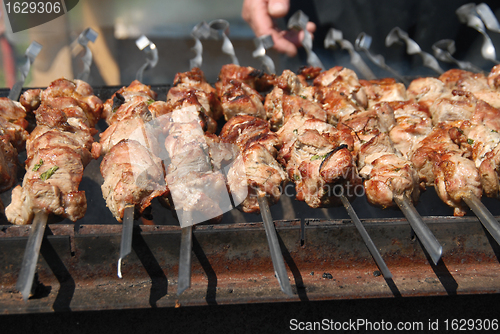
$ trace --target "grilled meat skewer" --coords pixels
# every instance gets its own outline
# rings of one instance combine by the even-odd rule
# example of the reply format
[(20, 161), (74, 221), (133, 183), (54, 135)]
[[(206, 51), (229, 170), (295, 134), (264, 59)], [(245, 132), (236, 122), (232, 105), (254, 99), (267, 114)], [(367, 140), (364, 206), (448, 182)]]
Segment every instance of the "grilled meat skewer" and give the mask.
[(11, 223), (21, 225), (30, 223), (33, 218), (35, 211), (44, 211), (56, 214), (74, 221), (83, 217), (86, 210), (86, 201), (84, 192), (77, 190), (83, 175), (83, 168), (96, 156), (92, 154), (93, 135), (96, 131), (94, 127), (100, 116), (102, 105), (97, 97), (92, 94), (92, 90), (88, 84), (77, 80), (73, 82), (64, 79), (60, 79), (53, 82), (46, 91), (38, 91), (36, 95), (31, 91), (27, 91), (23, 96), (37, 96), (39, 100), (38, 107), (35, 111), (37, 125), (27, 140), (26, 145), (27, 156), (26, 165), (26, 173), (22, 186), (17, 186), (12, 192), (12, 202), (6, 209), (6, 216)]

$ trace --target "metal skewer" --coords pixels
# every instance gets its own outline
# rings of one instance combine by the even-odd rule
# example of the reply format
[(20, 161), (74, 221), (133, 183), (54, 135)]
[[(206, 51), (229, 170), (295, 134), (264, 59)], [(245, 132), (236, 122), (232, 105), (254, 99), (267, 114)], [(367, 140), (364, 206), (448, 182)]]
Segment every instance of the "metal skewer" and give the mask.
[(236, 56), (233, 45), (227, 36), (229, 32), (229, 22), (225, 20), (221, 19), (217, 19), (210, 22), (209, 27), (217, 32), (217, 37), (222, 37), (223, 43), (222, 48), (222, 52), (230, 56), (233, 64), (238, 65), (240, 64)]
[(324, 70), (324, 67), (318, 56), (312, 51), (312, 38), (311, 34), (307, 31), (306, 27), (309, 20), (308, 16), (304, 12), (299, 10), (290, 18), (287, 25), (289, 29), (293, 29), (299, 31), (304, 31), (304, 37), (302, 43), (303, 46), (306, 51), (307, 55), (307, 63), (311, 66), (320, 68)]
[(282, 291), (289, 296), (292, 297), (294, 296), (288, 277), (284, 261), (279, 244), (275, 227), (274, 226), (272, 218), (270, 211), (269, 204), (265, 196), (259, 196), (257, 197), (263, 221), (270, 250), (271, 257), (273, 264), (274, 270)]
[(155, 44), (150, 41), (144, 34), (138, 39), (136, 41), (136, 45), (139, 50), (144, 51), (147, 55), (146, 63), (140, 67), (136, 75), (136, 80), (143, 82), (143, 74), (145, 70), (154, 68), (158, 62), (158, 51)]
[(324, 44), (325, 48), (335, 47), (337, 44), (341, 46), (341, 48), (346, 50), (349, 52), (351, 59), (351, 64), (362, 74), (364, 78), (368, 80), (373, 80), (377, 78), (372, 71), (355, 50), (353, 44), (347, 40), (343, 39), (343, 35), (342, 31), (331, 28), (328, 33), (325, 39)]
[(133, 228), (135, 207), (132, 205), (130, 205), (125, 207), (124, 214), (124, 219), (122, 225), (122, 232), (120, 248), (120, 253), (118, 262), (117, 267), (117, 274), (119, 278), (123, 278), (122, 276), (121, 267), (123, 259), (129, 254), (131, 253), (132, 245)]
[[(491, 61), (495, 63), (500, 63), (496, 58), (496, 53), (495, 48), (491, 39), (487, 33), (483, 21), (479, 15), (476, 5), (473, 3), (463, 5), (456, 10), (456, 14), (461, 22), (474, 29), (480, 33), (483, 37), (483, 43), (481, 49), (481, 54), (483, 58)], [(482, 9), (483, 16), (486, 12), (484, 6)]]
[(27, 76), (32, 64), (36, 57), (42, 49), (42, 45), (41, 45), (35, 41), (33, 41), (26, 50), (25, 54), (26, 58), (26, 62), (19, 68), (20, 74), (20, 78), (13, 86), (9, 93), (8, 97), (10, 100), (17, 101), (19, 98)]
[(430, 68), (439, 74), (445, 73), (444, 71), (439, 65), (437, 60), (430, 54), (421, 50), (420, 46), (413, 40), (409, 38), (408, 34), (402, 30), (398, 27), (394, 27), (389, 33), (386, 37), (385, 44), (388, 48), (389, 47), (394, 44), (402, 41), (406, 42), (407, 47), (406, 50), (409, 55), (418, 55), (422, 58), (424, 66)]
[(421, 217), (413, 205), (411, 201), (407, 196), (403, 194), (404, 195), (394, 196), (394, 200), (403, 213), (407, 219), (416, 235), (431, 258), (433, 262), (437, 265), (441, 257), (442, 253), (442, 247), (438, 241), (428, 227), (423, 221)]
[(210, 37), (214, 36), (214, 30), (210, 28), (210, 27), (207, 23), (203, 21), (196, 25), (192, 30), (191, 35), (195, 39), (195, 44), (192, 49), (196, 54), (194, 58), (190, 59), (190, 67), (191, 69), (196, 67), (200, 68), (202, 64), (202, 59), (203, 47), (200, 39), (206, 39)]
[(437, 42), (432, 46), (433, 52), (435, 57), (441, 61), (451, 63), (455, 63), (459, 68), (464, 70), (478, 73), (483, 71), (478, 67), (469, 62), (464, 61), (460, 61), (456, 59), (452, 56), (456, 50), (454, 41), (450, 39), (444, 39)]
[(483, 3), (477, 5), (475, 9), (479, 16), (482, 20), (487, 29), (496, 33), (500, 33), (500, 24), (495, 15), (487, 4)]
[(358, 35), (354, 45), (356, 50), (365, 52), (365, 53), (371, 61), (381, 68), (389, 72), (396, 78), (400, 81), (407, 86), (410, 84), (410, 81), (406, 79), (402, 76), (395, 70), (386, 64), (383, 55), (376, 55), (372, 54), (369, 50), (372, 42), (372, 37), (363, 32)]
[(36, 267), (40, 253), (40, 249), (48, 217), (48, 213), (41, 211), (36, 213), (30, 229), (30, 231), (19, 275), (16, 286), (16, 289), (21, 292), (24, 302), (29, 298), (33, 283)]
[(191, 277), (192, 255), (192, 233), (193, 229), (192, 224), (191, 226), (185, 227), (181, 229), (180, 253), (179, 260), (178, 285), (177, 291), (177, 295), (180, 295), (187, 289), (191, 286)]
[(91, 28), (87, 28), (80, 34), (77, 40), (78, 44), (79, 44), (85, 49), (85, 53), (81, 59), (83, 63), (83, 69), (81, 73), (76, 78), (84, 81), (88, 81), (88, 78), (90, 73), (90, 69), (92, 62), (92, 53), (88, 46), (88, 42), (94, 43), (98, 36), (98, 33)]
[(270, 57), (266, 55), (266, 50), (273, 47), (274, 43), (271, 35), (267, 35), (259, 37), (254, 39), (254, 43), (256, 47), (256, 49), (252, 54), (253, 57), (259, 59), (267, 72), (270, 74), (276, 74), (275, 67), (273, 60)]
[(382, 273), (386, 279), (392, 278), (393, 276), (372, 240), (356, 213), (348, 199), (343, 195), (340, 198), (351, 219), (354, 223), (364, 242), (378, 266)]
[(462, 198), (466, 204), (470, 207), (483, 225), (488, 231), (498, 244), (500, 245), (500, 227), (499, 223), (491, 213), (484, 205), (478, 197), (471, 193), (470, 195)]
[[(40, 252), (40, 248), (48, 218), (48, 214), (43, 211), (36, 212), (31, 226), (19, 276), (16, 284), (16, 288), (22, 295), (25, 302), (28, 299), (33, 285), (34, 276)], [(17, 101), (19, 98), (27, 76), (34, 60), (41, 50), (42, 46), (36, 42), (32, 42), (25, 52), (27, 59), (26, 63), (20, 67), (21, 76), (19, 81), (15, 83), (8, 96), (12, 100)]]

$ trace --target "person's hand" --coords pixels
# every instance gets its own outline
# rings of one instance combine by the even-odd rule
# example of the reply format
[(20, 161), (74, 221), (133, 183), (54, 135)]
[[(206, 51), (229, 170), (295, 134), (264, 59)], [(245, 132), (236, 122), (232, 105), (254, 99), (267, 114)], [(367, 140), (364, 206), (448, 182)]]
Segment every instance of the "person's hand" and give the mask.
[[(286, 31), (279, 31), (275, 24), (274, 19), (283, 17), (289, 12), (289, 0), (243, 0), (242, 17), (250, 26), (257, 37), (268, 35), (272, 36), (274, 43), (274, 48), (278, 51), (286, 54), (291, 57), (297, 55), (297, 49), (304, 37), (304, 32)], [(306, 28), (311, 34), (315, 31), (316, 25), (312, 22), (308, 22)]]

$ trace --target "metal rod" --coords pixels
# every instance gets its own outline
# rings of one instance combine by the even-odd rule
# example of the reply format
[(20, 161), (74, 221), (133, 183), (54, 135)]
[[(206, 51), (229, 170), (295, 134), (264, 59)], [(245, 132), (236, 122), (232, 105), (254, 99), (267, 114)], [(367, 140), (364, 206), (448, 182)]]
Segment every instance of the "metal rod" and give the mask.
[(132, 245), (133, 228), (134, 218), (134, 211), (135, 209), (133, 205), (130, 205), (125, 208), (124, 214), (124, 218), (122, 226), (122, 234), (120, 248), (120, 254), (117, 267), (118, 267), (118, 277), (123, 279), (121, 269), (122, 261), (127, 255), (131, 253)]
[(304, 37), (302, 41), (302, 45), (307, 53), (307, 63), (311, 66), (320, 68), (324, 70), (325, 69), (321, 61), (317, 55), (312, 51), (313, 45), (312, 41), (312, 37), (306, 27), (309, 20), (309, 18), (303, 11), (299, 10), (291, 16), (287, 24), (288, 29), (293, 29), (297, 31), (303, 31)]
[(36, 213), (31, 227), (23, 259), (19, 276), (16, 285), (16, 289), (21, 292), (24, 301), (28, 300), (33, 284), (34, 276), (40, 252), (41, 245), (45, 229), (47, 223), (48, 215), (44, 210)]
[(143, 82), (143, 74), (145, 70), (153, 69), (157, 65), (159, 57), (158, 56), (158, 50), (155, 44), (150, 41), (144, 34), (138, 39), (136, 41), (136, 45), (138, 49), (145, 52), (147, 56), (146, 63), (141, 66), (136, 74), (136, 80)]
[(289, 296), (292, 297), (294, 296), (288, 277), (284, 261), (279, 244), (276, 231), (273, 222), (268, 202), (266, 196), (258, 196), (258, 201), (260, 209), (270, 250), (271, 257), (273, 264), (274, 270), (282, 291)]
[(355, 225), (362, 238), (382, 273), (386, 279), (392, 278), (393, 276), (372, 240), (356, 213), (348, 199), (343, 195), (340, 197), (344, 206)]
[(430, 256), (436, 266), (441, 257), (442, 253), (442, 247), (436, 238), (424, 222), (411, 201), (405, 194), (398, 196), (394, 196), (394, 200), (405, 216), (425, 249)]
[(478, 197), (471, 193), (469, 196), (462, 198), (466, 204), (470, 207), (475, 214), (483, 225), (488, 231), (498, 244), (500, 244), (500, 226), (498, 221), (494, 217), (491, 213), (484, 205)]
[(33, 41), (28, 47), (25, 52), (26, 62), (19, 68), (20, 74), (20, 78), (14, 85), (9, 93), (8, 98), (11, 100), (17, 101), (19, 98), (27, 76), (32, 64), (36, 57), (40, 52), (43, 46), (35, 41)]
[(191, 225), (181, 229), (181, 235), (180, 252), (179, 263), (178, 284), (177, 295), (180, 295), (187, 289), (191, 286), (191, 276), (192, 254), (192, 233), (193, 227)]

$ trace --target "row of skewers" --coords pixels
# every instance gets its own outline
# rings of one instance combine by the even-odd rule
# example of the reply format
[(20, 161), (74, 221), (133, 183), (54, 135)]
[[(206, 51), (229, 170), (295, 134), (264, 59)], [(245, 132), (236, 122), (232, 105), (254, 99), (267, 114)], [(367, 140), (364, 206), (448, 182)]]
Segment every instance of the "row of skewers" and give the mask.
[[(29, 90), (21, 96), (21, 109), (34, 114), (37, 123), (26, 141), (27, 161), (23, 185), (13, 189), (11, 203), (6, 209), (6, 217), (14, 224), (28, 224), (34, 219), (46, 220), (49, 212), (75, 221), (85, 215), (86, 203), (85, 194), (77, 189), (85, 168), (92, 158), (104, 156), (100, 168), (104, 179), (102, 194), (117, 221), (129, 220), (144, 211), (156, 196), (176, 213), (183, 227), (218, 218), (235, 205), (245, 212), (256, 213), (277, 202), (281, 195), (278, 190), (286, 182), (295, 182), (297, 198), (314, 208), (343, 204), (349, 209), (355, 193), (351, 190), (362, 185), (370, 203), (383, 207), (398, 205), (410, 213), (423, 187), (434, 186), (440, 198), (454, 209), (455, 215), (463, 215), (466, 211), (464, 203), (473, 207), (484, 192), (487, 196), (499, 197), (498, 164), (498, 76), (500, 70), (497, 66), (487, 75), (458, 70), (448, 71), (440, 77), (415, 79), (407, 88), (391, 79), (367, 81), (358, 80), (354, 72), (346, 68), (335, 67), (326, 71), (310, 67), (302, 69), (298, 74), (285, 70), (281, 76), (268, 75), (252, 68), (226, 64), (222, 69), (215, 88), (208, 84), (198, 68), (177, 75), (166, 101), (156, 101), (156, 92), (137, 81), (117, 91), (112, 98), (103, 103), (92, 93), (92, 88), (82, 81), (56, 80), (46, 90)], [(109, 126), (100, 136), (99, 143), (93, 141), (96, 121), (102, 116)], [(223, 116), (227, 121), (217, 136), (217, 120)], [(436, 254), (435, 263), (440, 259), (440, 245), (429, 254)], [(413, 212), (413, 220), (418, 220), (418, 213)]]
[[(83, 192), (77, 190), (84, 168), (92, 158), (103, 156), (101, 170), (104, 180), (101, 192), (116, 220), (124, 222), (118, 272), (121, 278), (121, 260), (131, 251), (132, 223), (156, 197), (173, 211), (183, 228), (181, 255), (179, 274), (179, 292), (189, 287), (190, 237), (192, 224), (219, 219), (223, 213), (236, 206), (245, 212), (262, 213), (277, 277), (284, 292), (292, 294), (269, 213), (269, 205), (278, 202), (285, 182), (294, 182), (298, 199), (315, 208), (341, 204), (345, 206), (386, 278), (392, 277), (349, 202), (356, 197), (356, 189), (362, 189), (370, 203), (383, 207), (398, 205), (405, 214), (435, 264), (439, 261), (442, 248), (424, 224), (413, 206), (424, 186), (434, 186), (439, 196), (459, 215), (465, 214), (465, 203), (472, 208), (494, 237), (500, 240), (498, 224), (480, 201), (483, 191), (489, 196), (498, 197), (497, 159), (494, 152), (498, 142), (488, 131), (496, 133), (496, 80), (498, 69), (493, 69), (489, 76), (456, 70), (444, 73), (439, 79), (425, 78), (412, 82), (407, 88), (391, 79), (360, 81), (353, 71), (338, 67), (327, 70), (311, 67), (303, 69), (297, 74), (286, 70), (279, 76), (266, 74), (253, 68), (228, 65), (222, 68), (215, 88), (208, 84), (198, 68), (177, 75), (165, 101), (156, 101), (156, 93), (138, 81), (118, 91), (104, 104), (94, 96), (90, 86), (81, 81), (55, 80), (47, 90), (27, 91), (20, 99), (28, 115), (35, 115), (37, 123), (27, 142), (27, 171), (22, 187), (16, 187), (6, 213), (10, 221), (19, 224), (34, 222), (42, 231), (49, 212), (76, 221), (86, 212), (86, 202)], [(101, 116), (109, 126), (100, 136), (99, 143), (93, 141), (95, 123)], [(226, 121), (223, 129), (217, 129), (217, 123), (223, 115)], [(51, 151), (70, 156), (57, 159)], [(21, 289), (26, 297), (28, 283)]]

